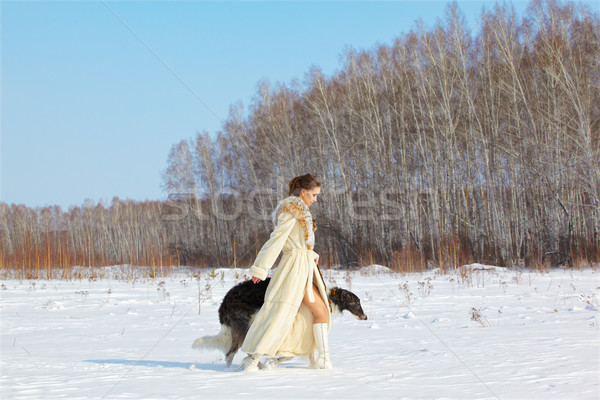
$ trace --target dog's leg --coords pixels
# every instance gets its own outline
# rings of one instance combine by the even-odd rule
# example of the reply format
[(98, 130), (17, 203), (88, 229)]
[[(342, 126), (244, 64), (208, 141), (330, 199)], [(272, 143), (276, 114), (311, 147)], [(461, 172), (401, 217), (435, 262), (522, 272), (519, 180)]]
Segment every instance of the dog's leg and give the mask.
[(250, 308), (246, 305), (239, 304), (237, 308), (237, 312), (228, 318), (230, 325), (230, 332), (231, 340), (229, 348), (226, 355), (227, 366), (230, 366), (235, 355), (244, 342), (249, 327), (254, 319), (257, 310)]
[(248, 320), (236, 320), (234, 324), (232, 325), (230, 330), (231, 340), (229, 349), (226, 355), (227, 366), (230, 366), (236, 353), (242, 345), (246, 335), (248, 327)]
[(240, 346), (242, 345), (234, 342), (236, 341), (233, 341), (230, 348), (226, 354), (226, 357), (227, 367), (230, 367), (234, 358), (234, 357), (238, 350)]

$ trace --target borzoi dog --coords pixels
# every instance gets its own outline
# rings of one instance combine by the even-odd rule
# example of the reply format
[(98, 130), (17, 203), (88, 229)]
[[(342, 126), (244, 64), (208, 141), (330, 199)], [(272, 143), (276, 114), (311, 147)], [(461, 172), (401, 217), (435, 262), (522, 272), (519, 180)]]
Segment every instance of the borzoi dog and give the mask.
[[(263, 304), (266, 290), (271, 278), (267, 279), (256, 284), (249, 280), (238, 284), (229, 290), (225, 296), (218, 310), (221, 329), (217, 335), (204, 337), (196, 339), (192, 345), (193, 349), (214, 349), (223, 351), (226, 357), (227, 366), (230, 366), (236, 353), (242, 344), (255, 315)], [(328, 296), (331, 302), (333, 314), (341, 314), (345, 309), (361, 320), (368, 319), (361, 306), (360, 300), (354, 293), (337, 287), (329, 290)], [(275, 364), (291, 359), (291, 357), (281, 357), (275, 360)]]

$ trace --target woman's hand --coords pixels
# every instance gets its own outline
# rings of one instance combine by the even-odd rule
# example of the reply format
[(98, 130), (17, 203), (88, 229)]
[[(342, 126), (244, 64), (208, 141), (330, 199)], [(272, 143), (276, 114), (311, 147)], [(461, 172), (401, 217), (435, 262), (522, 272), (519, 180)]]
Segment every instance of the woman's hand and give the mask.
[(316, 265), (318, 266), (319, 265), (318, 260), (318, 258), (314, 258), (316, 259), (314, 260)]
[(262, 281), (262, 280), (256, 277), (252, 277), (252, 281), (254, 284), (258, 284), (257, 283)]

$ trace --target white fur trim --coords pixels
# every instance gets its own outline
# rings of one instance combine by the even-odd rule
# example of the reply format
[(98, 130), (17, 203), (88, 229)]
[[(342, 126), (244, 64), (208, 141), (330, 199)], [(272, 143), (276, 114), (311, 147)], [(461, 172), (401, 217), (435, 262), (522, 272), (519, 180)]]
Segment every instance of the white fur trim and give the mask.
[(269, 272), (256, 266), (252, 266), (249, 271), (250, 275), (251, 275), (264, 281), (267, 277)]

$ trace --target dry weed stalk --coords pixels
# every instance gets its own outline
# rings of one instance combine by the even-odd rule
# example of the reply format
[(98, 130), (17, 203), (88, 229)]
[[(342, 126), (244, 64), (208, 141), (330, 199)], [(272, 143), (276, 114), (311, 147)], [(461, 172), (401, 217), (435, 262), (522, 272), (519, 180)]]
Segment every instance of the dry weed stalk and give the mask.
[(493, 325), (481, 312), (479, 308), (472, 307), (471, 312), (471, 320), (474, 321), (478, 322), (483, 327), (492, 327)]
[(433, 288), (433, 286), (431, 283), (431, 278), (429, 277), (423, 281), (419, 281), (417, 287), (421, 296), (425, 297), (429, 296), (430, 293)]
[(405, 283), (399, 284), (399, 287), (400, 291), (406, 300), (408, 304), (410, 304), (412, 300), (412, 297), (413, 293), (411, 292), (407, 281), (403, 282)]
[(587, 295), (582, 294), (579, 296), (579, 300), (585, 303), (589, 306), (593, 308), (597, 311), (600, 311), (600, 303), (598, 299), (595, 294)]

